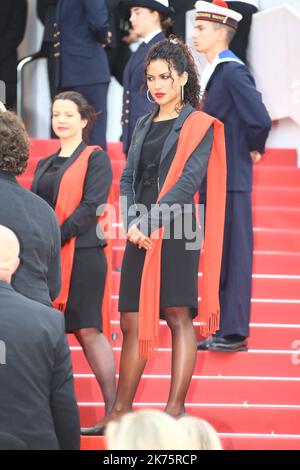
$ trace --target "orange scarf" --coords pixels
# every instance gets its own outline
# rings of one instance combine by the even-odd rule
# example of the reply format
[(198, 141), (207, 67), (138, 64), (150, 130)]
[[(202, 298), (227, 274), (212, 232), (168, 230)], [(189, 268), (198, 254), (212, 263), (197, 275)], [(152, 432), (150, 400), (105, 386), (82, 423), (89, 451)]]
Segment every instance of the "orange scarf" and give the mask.
[[(102, 149), (100, 147), (92, 146), (88, 146), (67, 170), (63, 176), (60, 185), (55, 211), (60, 225), (62, 225), (65, 221), (76, 209), (80, 205), (83, 195), (84, 187), (84, 183), (88, 167), (89, 159), (93, 151)], [(53, 302), (54, 307), (63, 312), (65, 312), (69, 295), (71, 278), (75, 252), (76, 237), (72, 237), (62, 248), (61, 253), (62, 277), (62, 288), (58, 298)], [(107, 245), (104, 249), (107, 262), (107, 274), (103, 302), (102, 308), (103, 326), (103, 331), (107, 338), (111, 339), (110, 330), (111, 283), (112, 263), (112, 248), (111, 241), (108, 236), (107, 241)], [(106, 210), (99, 218), (99, 222), (101, 226), (104, 222)], [(110, 193), (107, 203), (108, 205), (112, 200), (112, 196)]]
[[(176, 153), (170, 169), (160, 193), (158, 197), (158, 201), (177, 183), (183, 172), (186, 162), (198, 146), (209, 129), (214, 124), (214, 139), (207, 172), (207, 197), (205, 235), (203, 259), (203, 276), (201, 286), (200, 333), (204, 336), (210, 335), (219, 329), (220, 306), (219, 301), (219, 285), (221, 266), (226, 196), (226, 156), (224, 132), (224, 126), (220, 121), (202, 112), (193, 112), (186, 120), (180, 134)], [(142, 276), (139, 309), (139, 356), (147, 359), (158, 347), (159, 333), (161, 267), (161, 256), (164, 230), (162, 226), (151, 235), (153, 245), (152, 250), (147, 250)]]

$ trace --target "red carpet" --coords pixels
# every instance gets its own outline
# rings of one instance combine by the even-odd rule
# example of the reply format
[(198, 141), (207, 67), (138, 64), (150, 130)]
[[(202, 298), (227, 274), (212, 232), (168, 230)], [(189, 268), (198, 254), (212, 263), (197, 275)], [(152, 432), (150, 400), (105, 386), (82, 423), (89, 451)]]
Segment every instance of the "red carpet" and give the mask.
[[(261, 162), (255, 167), (253, 200), (255, 235), (255, 245), (252, 302), (251, 333), (248, 353), (223, 354), (206, 352), (198, 353), (198, 360), (186, 404), (188, 413), (207, 419), (219, 432), (226, 449), (300, 449), (300, 170), (296, 166), (296, 151), (283, 149), (269, 149)], [(168, 394), (170, 367), (170, 336), (166, 326), (162, 321), (160, 353), (148, 364), (136, 397), (136, 408), (148, 407), (163, 408)], [(103, 414), (102, 396), (82, 352), (74, 338), (70, 337), (76, 389), (80, 410), (82, 426), (93, 425)], [(58, 146), (57, 141), (45, 141), (33, 140), (31, 148), (31, 157), (27, 174), (19, 179), (25, 187), (29, 187), (38, 159), (54, 152)], [(113, 283), (113, 329), (117, 334), (114, 346), (117, 363), (120, 356), (121, 338), (117, 305), (120, 273), (115, 271)], [(115, 194), (117, 199), (119, 193), (118, 182), (125, 162), (119, 144), (110, 144), (108, 150), (113, 165)], [(82, 450), (100, 450), (106, 447), (102, 438), (82, 438)], [(114, 268), (120, 268), (126, 240), (117, 240), (114, 244)]]

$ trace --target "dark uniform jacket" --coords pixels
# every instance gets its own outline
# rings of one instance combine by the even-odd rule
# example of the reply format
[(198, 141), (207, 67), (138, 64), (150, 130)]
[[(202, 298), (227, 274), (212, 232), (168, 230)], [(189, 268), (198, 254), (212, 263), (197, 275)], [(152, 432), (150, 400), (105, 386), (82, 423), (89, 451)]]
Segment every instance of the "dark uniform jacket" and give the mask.
[(55, 50), (54, 55), (57, 60), (57, 88), (62, 88), (100, 83), (106, 83), (110, 81), (110, 74), (107, 56), (102, 46), (107, 43), (109, 27), (107, 10), (105, 0), (59, 0), (57, 12), (56, 30), (54, 34), (57, 41), (54, 45)]
[(252, 192), (252, 173), (253, 165), (250, 152), (256, 150), (263, 154), (265, 150), (265, 145), (272, 123), (261, 97), (261, 93), (256, 90), (254, 80), (247, 67), (236, 62), (225, 62), (218, 65), (207, 85), (204, 106), (204, 111), (224, 122), (226, 143), (227, 165), (227, 191), (235, 191)]
[(124, 87), (122, 125), (123, 129), (122, 139), (124, 152), (127, 153), (129, 149), (134, 129), (138, 118), (153, 110), (153, 104), (150, 103), (147, 98), (147, 87), (145, 83), (145, 59), (150, 48), (155, 44), (166, 38), (162, 32), (157, 35), (147, 44), (142, 44), (139, 48), (131, 57), (124, 71), (123, 84)]

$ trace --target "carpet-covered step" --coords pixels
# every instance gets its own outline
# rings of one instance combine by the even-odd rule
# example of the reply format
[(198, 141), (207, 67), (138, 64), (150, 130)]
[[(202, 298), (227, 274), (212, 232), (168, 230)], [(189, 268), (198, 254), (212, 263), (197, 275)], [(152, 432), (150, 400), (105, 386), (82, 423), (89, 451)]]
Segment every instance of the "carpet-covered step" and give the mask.
[[(263, 378), (259, 380), (255, 377), (250, 379), (241, 377), (216, 377), (194, 376), (187, 395), (186, 402), (214, 404), (216, 403), (237, 404), (246, 404), (291, 405), (295, 406), (299, 405), (300, 378), (287, 381), (281, 378), (269, 380)], [(170, 375), (167, 374), (162, 376), (143, 376), (136, 395), (135, 403), (165, 403), (168, 399), (170, 384)], [(91, 403), (96, 402), (103, 401), (98, 383), (94, 377), (88, 376), (79, 376), (75, 375), (75, 391), (78, 402), (87, 402)]]
[(291, 434), (275, 436), (277, 435), (268, 435), (264, 434), (258, 435), (249, 434), (243, 435), (238, 435), (219, 435), (223, 446), (224, 450), (300, 450), (300, 439), (299, 435), (289, 435)]
[[(248, 434), (244, 435), (236, 434), (232, 435), (224, 434), (219, 435), (224, 450), (232, 451), (233, 450), (300, 450), (300, 437), (296, 435), (278, 435), (280, 436), (261, 434), (262, 435), (254, 434)], [(106, 450), (106, 439), (103, 437), (89, 437), (81, 436), (81, 451), (96, 450)]]
[[(280, 408), (272, 407), (250, 407), (245, 405), (229, 406), (216, 405), (212, 406), (201, 405), (199, 406), (192, 404), (186, 403), (185, 407), (189, 416), (194, 416), (206, 420), (212, 424), (218, 433), (248, 433), (277, 434), (289, 434), (300, 435), (300, 407), (284, 407)], [(89, 427), (100, 421), (104, 415), (104, 405), (87, 405), (79, 403), (80, 421), (82, 427)], [(164, 410), (164, 406), (154, 406), (143, 404), (143, 406), (134, 406), (134, 410), (137, 411), (146, 408)]]
[(297, 164), (297, 149), (271, 148), (267, 148), (266, 151), (261, 160), (257, 165), (260, 166), (289, 166), (295, 167)]
[(277, 207), (253, 206), (253, 221), (254, 227), (261, 228), (270, 228), (293, 229), (300, 229), (300, 208), (288, 207)]
[(267, 186), (278, 187), (289, 187), (300, 188), (300, 168), (296, 168), (281, 166), (272, 167), (254, 166), (254, 186)]
[[(300, 299), (300, 275), (299, 278), (289, 278), (287, 279), (283, 278), (279, 279), (258, 278), (254, 277), (252, 284), (252, 297), (257, 298), (292, 299)], [(112, 295), (119, 295), (120, 278), (121, 272), (113, 272), (112, 289)], [(199, 288), (200, 290), (202, 276), (199, 274)]]
[[(259, 299), (251, 298), (251, 322), (256, 323), (275, 323), (300, 324), (300, 300), (282, 299)], [(111, 320), (119, 320), (120, 314), (118, 311), (118, 296), (112, 296)]]
[(252, 197), (252, 202), (254, 206), (283, 207), (291, 207), (300, 208), (300, 188), (280, 187), (276, 188), (259, 186), (254, 189)]
[(105, 437), (95, 437), (81, 436), (81, 443), (80, 450), (83, 451), (102, 451), (107, 450), (107, 446), (106, 439)]
[[(274, 326), (269, 324), (259, 324), (251, 323), (250, 334), (248, 342), (248, 346), (250, 350), (273, 350), (277, 351), (295, 350), (295, 358), (297, 354), (297, 348), (299, 351), (299, 362), (300, 360), (300, 317), (299, 320), (299, 324), (290, 325), (282, 324), (274, 324)], [(159, 348), (171, 348), (171, 336), (169, 328), (165, 322), (161, 321), (160, 325)], [(112, 343), (114, 347), (122, 347), (122, 333), (120, 327), (119, 321), (112, 322), (112, 331), (114, 334), (114, 339)], [(74, 336), (70, 336), (69, 340), (69, 344), (75, 347), (79, 345), (74, 338)], [(197, 319), (195, 322), (195, 326), (197, 329)]]
[(300, 275), (300, 253), (278, 252), (269, 250), (265, 251), (261, 251), (255, 250), (253, 258), (253, 273), (259, 275), (267, 274), (274, 275)]
[(258, 228), (254, 228), (254, 249), (260, 251), (270, 251), (293, 252), (300, 252), (300, 229), (274, 229)]
[[(268, 377), (272, 379), (278, 377), (298, 380), (298, 386), (300, 391), (299, 365), (300, 361), (300, 346), (298, 342), (298, 350), (288, 352), (284, 351), (280, 352), (276, 351), (266, 352), (251, 350), (247, 352), (231, 353), (227, 353), (204, 351), (198, 351), (197, 361), (194, 372), (194, 376), (220, 377), (257, 377), (261, 378)], [(160, 348), (148, 362), (145, 370), (145, 374), (159, 376), (169, 375), (171, 371), (171, 350)], [(72, 360), (75, 374), (90, 374), (92, 373), (81, 349), (71, 347)], [(114, 352), (118, 371), (119, 367), (121, 348), (114, 348)]]

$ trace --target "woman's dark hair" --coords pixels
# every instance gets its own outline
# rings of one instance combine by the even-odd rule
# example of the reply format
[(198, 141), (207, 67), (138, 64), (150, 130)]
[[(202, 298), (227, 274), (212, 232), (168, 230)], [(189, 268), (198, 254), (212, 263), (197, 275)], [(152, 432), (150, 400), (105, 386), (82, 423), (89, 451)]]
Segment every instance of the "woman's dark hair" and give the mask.
[(90, 133), (96, 119), (97, 115), (93, 107), (84, 96), (77, 92), (71, 91), (66, 91), (60, 93), (56, 95), (53, 101), (53, 105), (57, 100), (65, 100), (72, 101), (77, 107), (80, 115), (82, 119), (86, 119), (88, 122), (87, 126), (83, 129), (83, 140), (88, 141)]
[(147, 74), (147, 69), (150, 63), (157, 60), (162, 60), (167, 61), (170, 73), (172, 68), (175, 69), (178, 75), (182, 75), (186, 71), (188, 75), (188, 81), (184, 88), (184, 103), (189, 103), (197, 110), (201, 109), (200, 98), (200, 91), (199, 78), (194, 59), (188, 47), (174, 35), (172, 35), (167, 39), (163, 40), (153, 46), (150, 50), (146, 59), (146, 72)]
[(8, 111), (6, 112), (0, 112), (0, 170), (4, 170), (14, 176), (22, 175), (26, 170), (29, 157), (29, 138), (24, 125), (21, 119), (17, 117), (14, 113)]

